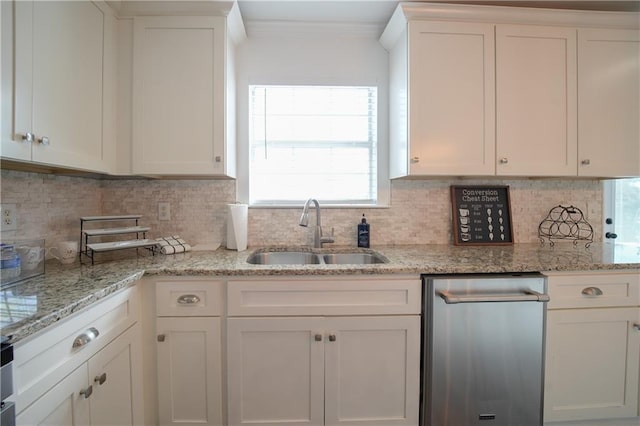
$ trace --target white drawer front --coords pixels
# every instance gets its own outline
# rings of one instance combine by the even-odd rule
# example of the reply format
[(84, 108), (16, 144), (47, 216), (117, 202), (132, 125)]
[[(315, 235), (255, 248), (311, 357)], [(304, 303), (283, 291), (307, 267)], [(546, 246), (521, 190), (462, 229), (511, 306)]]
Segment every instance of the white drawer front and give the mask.
[(421, 303), (421, 284), (419, 279), (374, 279), (370, 278), (348, 279), (308, 279), (291, 277), (268, 281), (252, 280), (228, 281), (228, 316), (306, 315), (358, 315), (381, 314), (419, 314)]
[(550, 298), (548, 309), (565, 308), (616, 307), (640, 306), (640, 273), (636, 272), (629, 273), (598, 273), (562, 275), (548, 275), (548, 290)]
[(222, 282), (216, 281), (188, 280), (161, 280), (156, 282), (156, 298), (157, 316), (164, 317), (168, 317), (220, 316), (222, 312), (222, 308), (223, 294), (222, 290), (223, 286)]
[[(14, 372), (15, 376), (14, 386), (17, 410), (22, 410), (44, 392), (88, 359), (138, 320), (138, 287), (132, 287), (116, 294), (55, 326), (50, 328), (21, 344), (16, 345), (15, 352)], [(81, 346), (74, 347), (74, 341), (91, 330), (95, 337)]]

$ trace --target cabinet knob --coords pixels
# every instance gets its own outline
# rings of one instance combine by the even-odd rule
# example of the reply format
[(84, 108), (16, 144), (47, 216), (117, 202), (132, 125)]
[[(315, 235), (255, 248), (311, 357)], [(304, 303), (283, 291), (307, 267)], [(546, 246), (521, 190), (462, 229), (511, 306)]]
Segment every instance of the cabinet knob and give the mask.
[(94, 382), (99, 384), (100, 385), (101, 385), (105, 383), (107, 378), (107, 374), (105, 373), (100, 374), (102, 375), (96, 376), (95, 375)]
[(412, 162), (410, 163), (418, 163), (420, 160), (420, 158), (416, 156), (417, 157), (412, 157), (410, 161)]
[(80, 335), (76, 337), (72, 345), (73, 349), (82, 347), (86, 345), (92, 341), (99, 335), (99, 331), (96, 328), (92, 327)]
[(318, 342), (322, 341), (322, 334), (316, 334), (314, 335), (314, 339), (317, 343)]
[(587, 287), (583, 289), (581, 293), (586, 296), (599, 296), (603, 295), (603, 294), (602, 290), (596, 287)]
[(21, 140), (24, 142), (32, 142), (35, 140), (35, 136), (33, 133), (29, 132), (25, 133), (26, 134), (21, 135)]
[(181, 295), (177, 300), (177, 304), (187, 305), (198, 304), (196, 303), (200, 302), (200, 298), (196, 295), (192, 294), (184, 294), (186, 295)]
[(79, 394), (84, 396), (85, 399), (89, 398), (92, 395), (93, 391), (93, 387), (91, 384), (89, 387), (80, 391)]
[(165, 334), (161, 334), (157, 336), (157, 341), (160, 342), (164, 342), (166, 337)]
[(41, 144), (47, 146), (50, 144), (49, 138), (45, 136), (42, 137), (38, 139), (38, 141)]
[(502, 164), (507, 164), (508, 162), (508, 158), (504, 157), (502, 157), (501, 159), (500, 157), (499, 163)]
[(583, 159), (581, 162), (582, 165), (590, 165), (590, 159)]
[(336, 336), (335, 334), (331, 334), (327, 337), (329, 337), (329, 341), (331, 342), (335, 342), (336, 340)]
[(640, 331), (640, 323), (635, 323), (634, 322), (633, 327), (636, 331)]

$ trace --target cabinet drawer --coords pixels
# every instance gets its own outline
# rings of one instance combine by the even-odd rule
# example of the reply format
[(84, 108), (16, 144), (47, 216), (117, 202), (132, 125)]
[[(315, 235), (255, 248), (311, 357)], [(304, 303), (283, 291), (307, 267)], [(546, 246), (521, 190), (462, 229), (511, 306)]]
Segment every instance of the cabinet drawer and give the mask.
[(548, 309), (565, 308), (617, 307), (634, 306), (640, 305), (640, 272), (612, 273), (599, 273), (595, 272), (586, 274), (546, 274), (548, 278), (548, 291), (550, 298)]
[[(17, 413), (25, 408), (37, 398), (97, 352), (138, 320), (138, 286), (123, 290), (100, 302), (52, 327), (16, 346), (14, 356), (14, 385)], [(94, 334), (94, 338), (87, 340), (85, 344), (74, 348), (74, 343), (79, 337), (88, 335), (90, 331)]]
[(175, 317), (212, 316), (220, 316), (222, 312), (223, 288), (222, 282), (218, 281), (189, 280), (181, 279), (179, 280), (160, 280), (156, 282), (156, 298), (157, 316), (164, 317), (168, 316)]
[(342, 279), (331, 278), (323, 279), (306, 279), (298, 277), (291, 277), (268, 281), (254, 280), (229, 281), (227, 294), (228, 302), (227, 307), (229, 316), (241, 316), (296, 315), (300, 316), (319, 315), (358, 315), (381, 314), (419, 314), (421, 303), (421, 284), (418, 278), (404, 279), (373, 279), (369, 277)]

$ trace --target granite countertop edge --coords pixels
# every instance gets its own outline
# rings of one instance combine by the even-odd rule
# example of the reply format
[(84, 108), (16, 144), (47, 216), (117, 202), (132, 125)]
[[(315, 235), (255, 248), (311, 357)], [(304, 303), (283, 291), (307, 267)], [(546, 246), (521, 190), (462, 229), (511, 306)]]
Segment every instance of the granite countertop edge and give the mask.
[[(536, 244), (516, 245), (508, 247), (500, 247), (408, 246), (392, 246), (376, 248), (375, 251), (388, 258), (389, 263), (369, 265), (249, 265), (245, 260), (253, 250), (242, 252), (221, 249), (211, 252), (195, 252), (169, 256), (144, 256), (89, 265), (62, 266), (54, 262), (47, 262), (47, 271), (45, 275), (27, 280), (2, 292), (35, 295), (38, 299), (38, 311), (30, 317), (0, 329), (0, 333), (14, 343), (21, 341), (112, 294), (135, 283), (144, 276), (212, 276), (221, 277), (268, 276), (387, 275), (514, 273), (565, 271), (619, 270), (640, 271), (640, 252), (637, 262), (618, 262), (608, 259), (604, 244), (588, 250), (568, 246), (563, 248), (544, 248)], [(271, 250), (292, 249), (279, 247)], [(341, 252), (337, 247), (331, 252)], [(352, 247), (343, 250), (353, 252)], [(355, 249), (366, 252), (371, 250)]]

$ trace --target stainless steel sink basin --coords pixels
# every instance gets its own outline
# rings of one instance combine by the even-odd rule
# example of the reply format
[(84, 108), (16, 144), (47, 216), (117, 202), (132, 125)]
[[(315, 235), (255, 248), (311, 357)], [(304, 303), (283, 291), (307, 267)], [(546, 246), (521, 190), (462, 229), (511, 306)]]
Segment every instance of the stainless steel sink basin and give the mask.
[(324, 254), (323, 257), (326, 264), (373, 264), (386, 263), (386, 260), (382, 257), (376, 254), (370, 253), (333, 253), (329, 254)]
[(321, 260), (315, 253), (299, 252), (260, 252), (258, 253), (253, 253), (247, 260), (248, 263), (262, 265), (296, 265), (317, 264), (321, 264)]
[(362, 265), (386, 263), (387, 261), (384, 257), (376, 253), (365, 253), (361, 252), (349, 253), (319, 253), (291, 251), (275, 251), (273, 252), (257, 252), (250, 255), (247, 260), (247, 263), (258, 265), (308, 265), (331, 264), (349, 264)]

